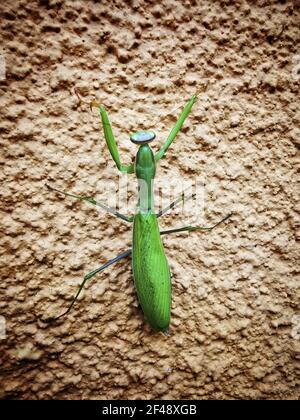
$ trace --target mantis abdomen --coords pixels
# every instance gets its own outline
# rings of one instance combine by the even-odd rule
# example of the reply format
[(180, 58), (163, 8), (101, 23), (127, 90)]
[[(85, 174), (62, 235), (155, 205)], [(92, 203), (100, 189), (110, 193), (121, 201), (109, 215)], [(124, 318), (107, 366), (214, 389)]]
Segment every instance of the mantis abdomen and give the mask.
[(156, 215), (151, 212), (145, 214), (141, 213), (137, 213), (134, 218), (133, 235), (132, 260), (133, 275), (138, 298), (146, 318), (154, 330), (160, 331), (164, 331), (168, 329), (170, 321), (171, 295), (171, 283), (169, 266), (161, 239)]

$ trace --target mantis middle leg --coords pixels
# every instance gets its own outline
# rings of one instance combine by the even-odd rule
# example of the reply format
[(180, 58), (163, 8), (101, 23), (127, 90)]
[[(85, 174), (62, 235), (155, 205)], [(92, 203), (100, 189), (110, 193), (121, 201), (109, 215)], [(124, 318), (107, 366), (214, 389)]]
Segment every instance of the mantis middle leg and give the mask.
[(188, 226), (166, 230), (160, 232), (161, 235), (172, 233), (182, 232), (187, 231), (189, 232), (194, 231), (208, 231), (213, 229), (225, 221), (232, 216), (232, 213), (231, 213), (221, 220), (214, 225), (209, 227), (193, 226)]
[(100, 207), (106, 211), (125, 221), (129, 222), (133, 222), (133, 217), (123, 215), (123, 214), (110, 207), (109, 207), (102, 203), (95, 200), (91, 197), (78, 195), (61, 191), (46, 184), (47, 188), (57, 192), (66, 196), (68, 196), (82, 201), (86, 201), (96, 206)]
[(161, 217), (163, 215), (169, 210), (175, 208), (177, 204), (178, 204), (181, 202), (187, 201), (190, 199), (194, 198), (196, 196), (195, 192), (194, 194), (190, 194), (186, 196), (184, 191), (178, 198), (169, 205), (157, 213), (157, 217)]

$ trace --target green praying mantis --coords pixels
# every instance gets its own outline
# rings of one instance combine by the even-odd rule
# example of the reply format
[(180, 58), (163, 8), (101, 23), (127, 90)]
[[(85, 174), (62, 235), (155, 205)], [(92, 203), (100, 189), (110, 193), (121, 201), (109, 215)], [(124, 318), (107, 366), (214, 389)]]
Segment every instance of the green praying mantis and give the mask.
[(194, 94), (186, 104), (163, 146), (154, 154), (149, 144), (156, 136), (153, 131), (138, 131), (130, 136), (130, 140), (139, 147), (133, 164), (124, 167), (121, 161), (116, 141), (114, 137), (107, 113), (104, 107), (93, 100), (91, 105), (99, 108), (106, 143), (112, 158), (121, 173), (135, 174), (138, 182), (138, 200), (135, 215), (127, 216), (90, 197), (63, 192), (47, 185), (51, 189), (67, 196), (86, 201), (107, 211), (126, 222), (133, 223), (132, 236), (132, 247), (94, 270), (88, 273), (79, 287), (67, 310), (54, 319), (58, 319), (69, 313), (86, 283), (97, 274), (113, 264), (131, 255), (133, 276), (138, 299), (146, 319), (154, 331), (168, 331), (170, 323), (171, 303), (171, 277), (169, 265), (166, 257), (161, 236), (172, 233), (200, 231), (209, 231), (222, 223), (229, 218), (230, 214), (214, 225), (209, 227), (195, 226), (190, 226), (160, 231), (158, 218), (184, 200), (193, 198), (195, 193), (186, 198), (184, 193), (167, 207), (156, 213), (154, 209), (154, 191), (153, 187), (157, 162), (164, 157), (171, 144), (182, 127), (198, 97)]

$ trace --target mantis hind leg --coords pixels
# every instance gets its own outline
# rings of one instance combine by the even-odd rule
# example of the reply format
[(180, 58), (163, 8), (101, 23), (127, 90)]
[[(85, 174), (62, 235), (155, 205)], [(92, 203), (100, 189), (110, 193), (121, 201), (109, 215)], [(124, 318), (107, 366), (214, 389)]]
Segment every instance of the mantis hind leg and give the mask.
[(100, 207), (106, 211), (125, 221), (129, 222), (133, 222), (133, 217), (129, 217), (122, 214), (110, 207), (109, 207), (102, 203), (95, 200), (91, 197), (78, 195), (76, 194), (64, 192), (55, 188), (52, 187), (47, 184), (46, 183), (46, 187), (49, 189), (59, 193), (82, 201), (86, 201), (96, 206)]
[(161, 235), (172, 233), (182, 232), (187, 231), (189, 232), (194, 231), (208, 231), (213, 229), (218, 226), (222, 223), (224, 222), (232, 216), (232, 212), (214, 225), (209, 227), (193, 226), (187, 226), (179, 228), (172, 229), (166, 230), (160, 232)]
[(72, 308), (79, 296), (87, 281), (88, 281), (98, 273), (100, 272), (109, 266), (124, 258), (125, 258), (130, 255), (132, 251), (133, 250), (129, 249), (116, 257), (108, 261), (97, 269), (92, 271), (85, 275), (83, 282), (81, 284), (78, 289), (67, 310), (60, 315), (56, 317), (50, 319), (46, 321), (49, 322), (55, 321), (62, 317), (66, 315), (70, 312)]

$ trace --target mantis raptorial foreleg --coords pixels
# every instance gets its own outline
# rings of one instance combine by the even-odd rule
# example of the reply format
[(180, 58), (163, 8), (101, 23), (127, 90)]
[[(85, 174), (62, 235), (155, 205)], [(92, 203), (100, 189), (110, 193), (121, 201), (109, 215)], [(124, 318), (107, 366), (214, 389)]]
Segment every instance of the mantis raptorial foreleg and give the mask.
[(185, 120), (189, 114), (193, 106), (197, 99), (196, 95), (193, 95), (187, 103), (179, 117), (175, 125), (171, 131), (166, 141), (159, 151), (155, 155), (155, 160), (157, 161), (161, 159), (166, 153), (166, 152), (174, 140), (176, 136), (182, 127), (184, 123)]
[[(109, 119), (104, 106), (102, 106), (95, 101), (91, 102), (91, 106), (95, 106), (99, 108), (101, 118), (104, 132), (105, 139), (111, 155), (116, 164), (118, 168), (121, 172), (130, 174), (134, 172), (134, 163), (127, 166), (122, 165), (120, 158), (116, 141), (114, 137)], [(176, 136), (181, 129), (194, 104), (197, 100), (197, 96), (193, 95), (187, 103), (179, 117), (175, 125), (171, 131), (165, 143), (161, 148), (155, 155), (155, 161), (160, 160), (166, 153), (166, 152), (174, 140)]]
[(134, 163), (127, 166), (122, 165), (116, 141), (114, 137), (109, 119), (106, 111), (104, 107), (99, 104), (94, 100), (91, 105), (99, 108), (100, 115), (102, 122), (105, 139), (109, 150), (112, 157), (118, 169), (123, 173), (134, 173)]
[(86, 275), (85, 276), (83, 281), (79, 287), (72, 301), (67, 310), (60, 315), (56, 317), (50, 319), (50, 321), (54, 321), (68, 314), (72, 308), (79, 296), (87, 281), (88, 281), (95, 275), (103, 270), (109, 266), (130, 255), (131, 255), (132, 250), (130, 249), (110, 260), (101, 266), (97, 269), (90, 272)]
[(86, 201), (96, 206), (100, 207), (106, 211), (125, 221), (129, 222), (133, 222), (133, 217), (126, 216), (120, 213), (114, 209), (110, 207), (109, 207), (102, 203), (95, 200), (91, 197), (78, 195), (71, 193), (67, 193), (52, 187), (47, 184), (46, 185), (47, 188), (59, 193), (82, 201)]

